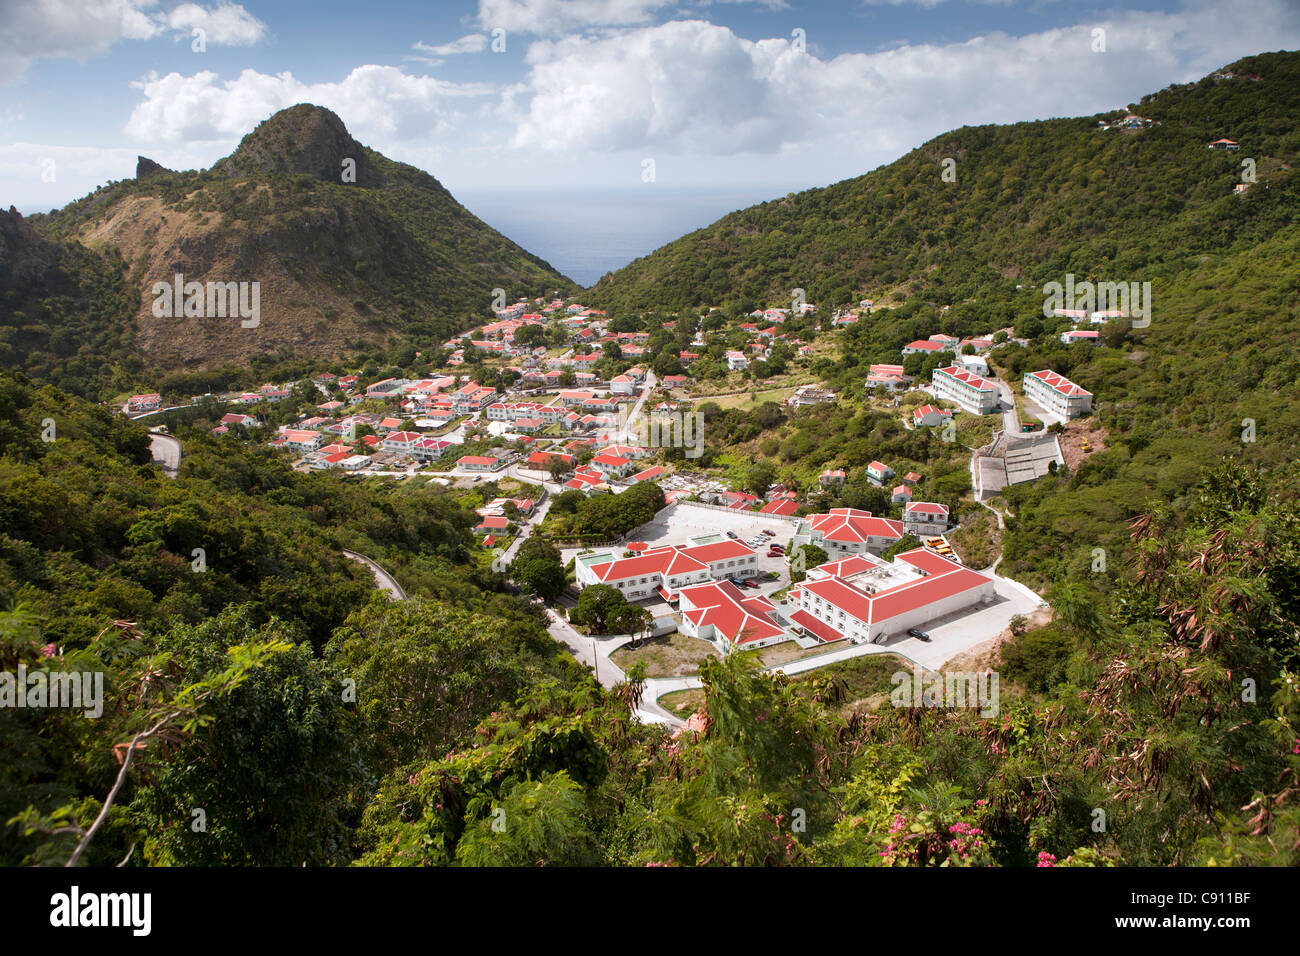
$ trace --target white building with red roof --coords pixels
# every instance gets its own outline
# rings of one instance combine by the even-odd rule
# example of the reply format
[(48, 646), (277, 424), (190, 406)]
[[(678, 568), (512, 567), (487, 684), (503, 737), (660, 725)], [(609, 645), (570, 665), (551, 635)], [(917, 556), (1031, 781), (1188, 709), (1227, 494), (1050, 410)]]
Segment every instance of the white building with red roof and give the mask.
[(807, 577), (789, 597), (799, 608), (788, 615), (792, 625), (826, 642), (848, 639), (858, 643), (883, 643), (886, 639), (979, 604), (989, 604), (995, 599), (994, 580), (921, 547), (897, 556), (891, 564), (865, 555), (826, 564), (809, 571)]
[(872, 460), (865, 469), (866, 476), (870, 482), (878, 487), (882, 487), (891, 479), (895, 476), (894, 470), (889, 466), (876, 460)]
[(851, 508), (838, 508), (826, 513), (810, 515), (801, 521), (793, 538), (793, 548), (806, 544), (813, 544), (823, 549), (832, 558), (848, 554), (879, 554), (903, 536), (905, 530), (901, 521), (873, 516), (869, 511)]
[(844, 484), (845, 480), (845, 472), (841, 469), (827, 469), (822, 472), (819, 477), (819, 482), (822, 488), (837, 487)]
[(954, 402), (964, 409), (975, 414), (989, 414), (998, 404), (1001, 397), (999, 388), (993, 383), (970, 371), (956, 365), (933, 370), (932, 383), (937, 397)]
[(406, 453), (410, 451), (412, 445), (423, 437), (419, 432), (396, 431), (386, 435), (383, 444), (383, 450)]
[(938, 503), (913, 501), (906, 505), (903, 515), (903, 522), (906, 533), (918, 536), (943, 534), (948, 528), (950, 513), (948, 507)]
[(869, 374), (864, 387), (869, 390), (876, 387), (882, 387), (892, 391), (904, 389), (913, 381), (913, 377), (904, 374), (904, 366), (893, 364), (874, 364), (869, 367)]
[(902, 355), (905, 357), (914, 354), (933, 354), (944, 351), (952, 351), (953, 347), (943, 342), (928, 340), (917, 340), (906, 345), (902, 350)]
[(747, 593), (729, 581), (724, 580), (685, 588), (680, 591), (681, 630), (689, 636), (709, 641), (724, 653), (734, 649), (753, 649), (790, 640), (792, 636), (777, 620), (777, 607), (763, 595)]
[(1093, 394), (1052, 370), (1042, 370), (1024, 374), (1023, 385), (1025, 396), (1046, 410), (1066, 419), (1073, 418), (1091, 411)]
[(589, 463), (607, 477), (621, 477), (629, 472), (635, 466), (631, 459), (607, 453), (597, 454)]
[(1069, 345), (1079, 341), (1084, 341), (1093, 344), (1098, 344), (1100, 333), (1096, 330), (1071, 330), (1061, 334), (1060, 338), (1063, 344)]
[(927, 404), (916, 408), (913, 412), (913, 427), (932, 427), (937, 426), (952, 418), (952, 412)]
[(161, 397), (159, 393), (148, 393), (129, 396), (127, 407), (128, 412), (140, 412), (152, 410), (159, 408), (161, 404)]
[(481, 472), (494, 470), (499, 463), (498, 459), (488, 456), (465, 455), (460, 457), (456, 462), (456, 466), (467, 471), (476, 471)]
[(580, 589), (597, 583), (617, 587), (627, 600), (643, 600), (656, 596), (673, 601), (681, 588), (727, 578), (751, 577), (759, 573), (757, 553), (738, 541), (729, 539), (711, 544), (658, 547), (631, 558), (620, 558), (612, 551), (579, 556), (575, 563), (575, 579)]

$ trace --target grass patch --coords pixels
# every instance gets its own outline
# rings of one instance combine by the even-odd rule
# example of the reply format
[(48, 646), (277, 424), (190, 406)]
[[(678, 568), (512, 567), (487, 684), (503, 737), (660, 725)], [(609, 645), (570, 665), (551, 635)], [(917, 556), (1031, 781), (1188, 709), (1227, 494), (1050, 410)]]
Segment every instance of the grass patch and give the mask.
[(659, 698), (658, 703), (672, 714), (684, 718), (688, 717), (693, 713), (704, 703), (705, 697), (703, 689), (689, 689), (669, 693)]
[(719, 656), (717, 650), (708, 642), (679, 633), (647, 639), (639, 648), (622, 647), (614, 651), (610, 656), (611, 661), (626, 672), (637, 660), (645, 663), (647, 676), (654, 677), (686, 676), (696, 674), (703, 660)]
[(895, 686), (891, 679), (893, 674), (900, 671), (906, 671), (910, 674), (915, 665), (893, 654), (880, 654), (859, 657), (829, 665), (796, 677), (796, 683), (806, 683), (814, 679), (821, 680), (829, 677), (843, 684), (845, 695), (843, 709), (875, 709), (880, 706), (889, 704), (890, 693)]
[(821, 644), (808, 648), (801, 648), (796, 641), (787, 641), (779, 644), (761, 648), (757, 652), (761, 661), (765, 667), (776, 666), (826, 653), (830, 650), (844, 646), (842, 642), (829, 646)]
[(1000, 549), (1000, 534), (995, 516), (984, 508), (975, 508), (963, 515), (960, 527), (945, 536), (965, 565), (972, 568), (986, 568), (995, 560)]

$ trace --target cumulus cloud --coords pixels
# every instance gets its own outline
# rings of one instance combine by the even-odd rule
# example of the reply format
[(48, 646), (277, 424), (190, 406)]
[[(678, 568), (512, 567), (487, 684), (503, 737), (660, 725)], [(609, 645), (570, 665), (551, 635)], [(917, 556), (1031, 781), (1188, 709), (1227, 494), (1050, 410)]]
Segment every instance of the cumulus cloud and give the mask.
[(152, 74), (134, 85), (143, 92), (143, 100), (134, 109), (125, 127), (129, 135), (144, 142), (174, 142), (184, 140), (234, 140), (251, 130), (256, 124), (278, 110), (305, 101), (335, 110), (358, 139), (408, 140), (448, 131), (459, 114), (456, 101), (487, 95), (494, 89), (484, 84), (457, 84), (430, 77), (410, 75), (395, 67), (368, 65), (355, 68), (341, 82), (304, 83), (288, 72), (270, 75), (246, 68), (236, 79), (224, 81), (208, 70), (187, 77), (178, 73)]
[[(608, 150), (660, 149), (679, 154), (726, 154), (788, 150), (818, 138), (854, 149), (859, 144), (910, 146), (949, 128), (971, 123), (1004, 122), (1118, 108), (1135, 95), (1166, 85), (1172, 75), (1190, 80), (1240, 56), (1300, 42), (1300, 11), (1284, 0), (1246, 0), (1230, 10), (1198, 2), (1176, 13), (1140, 12), (1113, 15), (1103, 20), (1017, 37), (997, 33), (946, 45), (907, 45), (883, 52), (821, 59), (783, 39), (751, 41), (709, 21), (676, 21), (594, 37), (573, 36), (535, 42), (528, 50), (529, 75), (505, 95), (500, 111), (516, 124), (512, 145), (526, 148)], [(1106, 53), (1092, 53), (1093, 29), (1106, 29)]]
[(247, 45), (263, 38), (265, 26), (238, 4), (224, 3), (211, 10), (190, 2), (174, 9), (170, 14), (157, 10), (157, 0), (4, 0), (0, 5), (0, 83), (17, 78), (38, 58), (86, 58), (102, 54), (123, 40), (146, 40), (183, 30), (187, 36), (195, 25), (205, 28), (209, 43)]

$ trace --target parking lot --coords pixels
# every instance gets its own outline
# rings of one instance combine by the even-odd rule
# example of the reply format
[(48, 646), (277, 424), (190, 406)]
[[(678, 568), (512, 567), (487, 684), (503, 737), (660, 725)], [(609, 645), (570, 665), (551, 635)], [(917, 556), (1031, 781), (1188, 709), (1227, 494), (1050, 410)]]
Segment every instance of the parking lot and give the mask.
[[(729, 530), (742, 542), (760, 538), (765, 553), (767, 542), (773, 541), (787, 548), (798, 523), (792, 519), (741, 510), (724, 510), (700, 506), (690, 502), (677, 502), (661, 511), (652, 522), (643, 525), (628, 534), (626, 539), (644, 541), (651, 546), (686, 544), (688, 538), (712, 533), (725, 536)], [(764, 536), (762, 530), (774, 531), (774, 536)]]

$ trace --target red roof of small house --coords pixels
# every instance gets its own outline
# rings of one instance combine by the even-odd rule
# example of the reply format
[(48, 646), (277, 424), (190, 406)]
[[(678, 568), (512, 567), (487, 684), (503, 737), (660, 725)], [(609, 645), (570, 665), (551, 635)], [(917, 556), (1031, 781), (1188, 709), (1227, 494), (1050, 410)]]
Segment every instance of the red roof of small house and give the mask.
[(781, 636), (785, 631), (768, 616), (776, 607), (762, 595), (747, 595), (730, 581), (718, 581), (684, 588), (679, 591), (679, 599), (684, 608), (688, 603), (695, 606), (681, 612), (698, 627), (710, 625), (732, 644), (744, 644), (768, 638)]
[(797, 510), (797, 505), (795, 501), (788, 499), (778, 499), (768, 503), (760, 509), (760, 513), (784, 516), (789, 516), (794, 514)]
[(608, 466), (621, 468), (630, 463), (630, 459), (624, 458), (610, 454), (603, 454), (593, 457), (591, 460), (593, 464), (603, 464)]
[(482, 547), (490, 547), (495, 544), (497, 539), (494, 535), (488, 534), (490, 535), (485, 536), (482, 543)]
[(826, 513), (813, 515), (808, 518), (811, 528), (820, 533), (825, 540), (836, 542), (855, 543), (867, 542), (868, 537), (901, 538), (904, 532), (902, 523), (891, 519), (875, 517), (870, 512), (851, 508), (838, 508)]
[(496, 459), (490, 457), (482, 456), (467, 455), (457, 459), (457, 465), (467, 465), (471, 464), (478, 465), (488, 465), (496, 463)]

